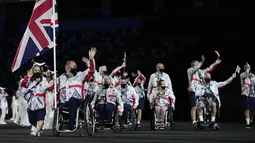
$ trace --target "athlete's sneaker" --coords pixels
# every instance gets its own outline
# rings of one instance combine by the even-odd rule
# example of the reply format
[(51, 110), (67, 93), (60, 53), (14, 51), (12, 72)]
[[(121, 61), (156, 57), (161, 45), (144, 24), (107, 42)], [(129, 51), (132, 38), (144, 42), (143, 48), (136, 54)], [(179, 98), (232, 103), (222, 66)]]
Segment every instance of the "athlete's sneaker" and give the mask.
[(250, 129), (252, 128), (251, 124), (247, 124), (245, 128)]
[(6, 125), (7, 123), (3, 121), (0, 121), (0, 125)]
[(198, 123), (196, 122), (194, 123), (193, 124), (193, 128), (196, 129), (198, 128)]

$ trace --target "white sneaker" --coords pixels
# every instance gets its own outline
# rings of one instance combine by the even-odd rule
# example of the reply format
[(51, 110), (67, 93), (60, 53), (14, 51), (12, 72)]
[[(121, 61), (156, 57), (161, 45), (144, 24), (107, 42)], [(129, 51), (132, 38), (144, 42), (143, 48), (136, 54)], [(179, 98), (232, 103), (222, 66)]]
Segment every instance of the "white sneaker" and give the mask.
[(9, 119), (12, 121), (14, 121), (14, 118)]
[(34, 131), (30, 133), (30, 135), (35, 137), (36, 135), (37, 137), (36, 131), (35, 133)]
[(7, 123), (3, 121), (0, 121), (0, 125), (6, 125)]

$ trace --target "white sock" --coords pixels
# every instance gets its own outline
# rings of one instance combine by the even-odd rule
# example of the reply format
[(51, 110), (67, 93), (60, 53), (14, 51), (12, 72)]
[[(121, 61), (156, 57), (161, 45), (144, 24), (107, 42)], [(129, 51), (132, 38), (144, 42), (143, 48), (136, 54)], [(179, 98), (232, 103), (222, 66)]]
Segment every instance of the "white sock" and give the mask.
[(215, 122), (215, 118), (217, 117), (211, 117), (211, 122)]
[(249, 125), (250, 123), (250, 119), (248, 118), (246, 118), (246, 124)]
[(137, 124), (140, 124), (140, 122), (137, 122)]
[(192, 123), (194, 124), (198, 121), (194, 121)]
[(199, 116), (199, 121), (203, 122), (204, 121), (203, 116)]

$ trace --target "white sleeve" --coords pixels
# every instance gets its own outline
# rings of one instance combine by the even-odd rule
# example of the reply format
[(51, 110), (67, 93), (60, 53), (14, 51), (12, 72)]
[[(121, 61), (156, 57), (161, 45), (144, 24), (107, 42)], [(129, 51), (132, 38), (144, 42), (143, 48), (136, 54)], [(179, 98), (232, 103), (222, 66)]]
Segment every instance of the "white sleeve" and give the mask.
[(168, 74), (166, 74), (166, 78), (167, 82), (166, 80), (168, 88), (170, 93), (173, 94), (174, 94), (172, 87), (171, 79), (170, 78)]
[(124, 110), (124, 105), (123, 100), (122, 100), (120, 91), (116, 90), (115, 89), (116, 93), (116, 98), (118, 105), (119, 112), (123, 112)]
[[(153, 73), (150, 77), (148, 85), (147, 96), (149, 96), (151, 94), (152, 90), (151, 87), (152, 89), (153, 83), (153, 77), (154, 79), (153, 75)], [(148, 98), (149, 98), (150, 97), (148, 97)]]
[(132, 88), (132, 92), (135, 102), (134, 100), (134, 105), (132, 106), (137, 107), (139, 104), (139, 96), (136, 92), (134, 88), (132, 86), (131, 90)]

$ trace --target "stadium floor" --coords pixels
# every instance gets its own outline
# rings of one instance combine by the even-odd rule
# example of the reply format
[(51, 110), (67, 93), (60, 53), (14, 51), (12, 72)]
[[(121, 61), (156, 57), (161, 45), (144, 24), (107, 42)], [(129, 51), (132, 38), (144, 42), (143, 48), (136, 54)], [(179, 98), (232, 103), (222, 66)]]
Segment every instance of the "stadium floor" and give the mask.
[(44, 131), (41, 137), (30, 137), (30, 128), (23, 128), (16, 125), (10, 122), (6, 125), (0, 125), (0, 142), (3, 143), (59, 143), (155, 143), (153, 142), (162, 143), (217, 143), (221, 142), (228, 143), (255, 143), (255, 130), (249, 130), (245, 129), (243, 124), (223, 123), (220, 125), (221, 127), (219, 131), (206, 130), (202, 131), (196, 131), (191, 128), (191, 124), (186, 122), (176, 123), (176, 129), (173, 131), (163, 131), (165, 130), (150, 131), (148, 122), (145, 122), (142, 127), (135, 131), (124, 131), (121, 133), (115, 133), (110, 130), (100, 130), (91, 137), (86, 136), (82, 137), (79, 136), (79, 132), (71, 133), (72, 134), (63, 133), (58, 137), (53, 137), (51, 130)]

